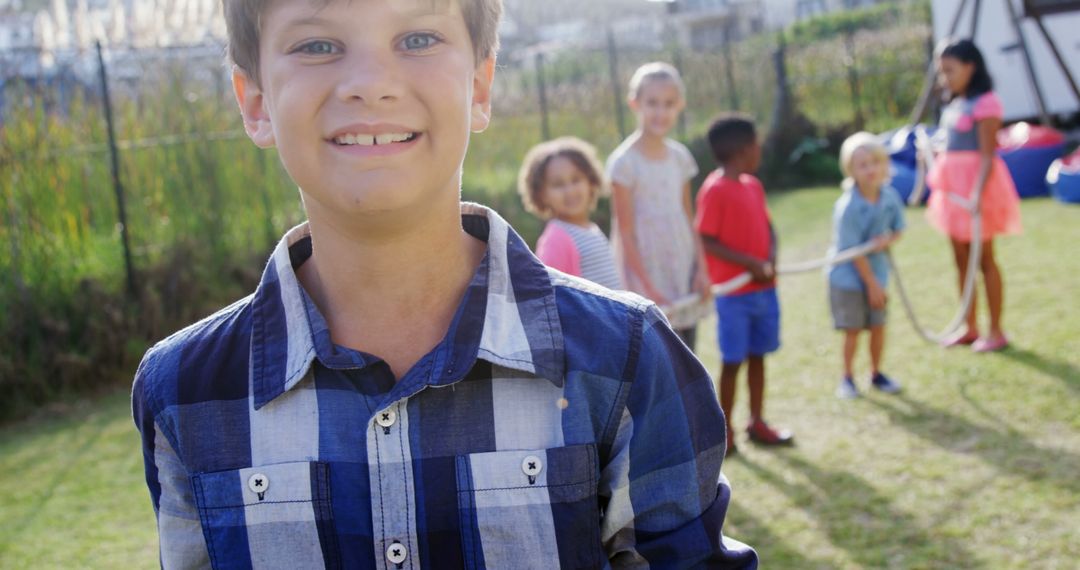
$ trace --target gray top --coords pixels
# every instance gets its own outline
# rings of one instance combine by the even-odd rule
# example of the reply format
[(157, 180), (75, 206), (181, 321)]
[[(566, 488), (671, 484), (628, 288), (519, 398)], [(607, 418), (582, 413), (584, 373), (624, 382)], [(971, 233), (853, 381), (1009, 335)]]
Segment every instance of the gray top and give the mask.
[(940, 123), (942, 129), (946, 134), (946, 151), (979, 151), (978, 130), (976, 126), (977, 121), (988, 118), (996, 117), (1000, 118), (1003, 113), (1001, 102), (995, 93), (987, 92), (973, 99), (962, 97), (955, 98), (943, 111)]

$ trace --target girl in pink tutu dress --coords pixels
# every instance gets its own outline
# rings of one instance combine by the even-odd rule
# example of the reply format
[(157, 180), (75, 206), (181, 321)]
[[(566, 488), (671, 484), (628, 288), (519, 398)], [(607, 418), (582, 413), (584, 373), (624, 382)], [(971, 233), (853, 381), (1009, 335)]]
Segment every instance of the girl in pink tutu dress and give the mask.
[(982, 272), (990, 316), (990, 327), (987, 335), (979, 336), (974, 301), (967, 315), (967, 327), (945, 342), (946, 346), (971, 345), (976, 352), (996, 351), (1006, 347), (1008, 342), (1002, 328), (1003, 282), (1001, 271), (995, 259), (994, 238), (999, 235), (1018, 234), (1021, 230), (1018, 194), (1005, 164), (997, 155), (997, 133), (1002, 124), (1003, 110), (1000, 100), (992, 90), (993, 84), (982, 55), (973, 42), (967, 39), (952, 41), (939, 51), (938, 60), (939, 83), (950, 93), (951, 100), (941, 116), (941, 128), (947, 136), (946, 150), (938, 157), (927, 179), (933, 191), (929, 200), (927, 216), (932, 225), (950, 238), (962, 290), (967, 271), (972, 239), (970, 202), (981, 186), (982, 250), (979, 265)]

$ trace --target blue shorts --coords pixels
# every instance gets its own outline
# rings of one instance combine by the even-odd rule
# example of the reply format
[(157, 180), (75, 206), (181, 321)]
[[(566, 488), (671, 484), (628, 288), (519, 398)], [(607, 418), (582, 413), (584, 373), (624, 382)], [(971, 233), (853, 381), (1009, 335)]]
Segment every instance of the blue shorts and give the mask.
[(743, 363), (750, 356), (761, 356), (776, 351), (780, 346), (780, 315), (778, 298), (775, 287), (770, 289), (735, 295), (716, 297), (715, 302), (718, 318), (718, 329), (717, 333), (723, 362), (727, 364)]

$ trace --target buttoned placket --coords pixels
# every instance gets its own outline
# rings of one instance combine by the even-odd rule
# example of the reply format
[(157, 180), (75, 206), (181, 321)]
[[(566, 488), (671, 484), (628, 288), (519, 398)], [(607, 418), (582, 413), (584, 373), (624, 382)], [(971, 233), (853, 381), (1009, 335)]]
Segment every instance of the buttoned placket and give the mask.
[(381, 547), (376, 549), (377, 564), (388, 569), (418, 568), (420, 564), (417, 558), (417, 546), (416, 525), (414, 517), (416, 496), (412, 470), (412, 455), (408, 435), (407, 399), (402, 399), (380, 408), (370, 421), (367, 440), (369, 461), (369, 474), (373, 503), (372, 516), (375, 535)]

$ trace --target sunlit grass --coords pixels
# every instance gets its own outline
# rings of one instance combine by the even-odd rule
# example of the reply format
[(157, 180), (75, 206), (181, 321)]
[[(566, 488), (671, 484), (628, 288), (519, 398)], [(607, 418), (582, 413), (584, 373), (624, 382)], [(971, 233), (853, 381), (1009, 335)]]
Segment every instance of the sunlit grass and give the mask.
[[(906, 386), (898, 398), (872, 393), (857, 401), (838, 401), (832, 393), (840, 377), (840, 337), (830, 330), (824, 277), (815, 274), (785, 279), (781, 285), (784, 348), (768, 360), (767, 416), (775, 423), (793, 428), (799, 442), (795, 449), (772, 451), (753, 447), (740, 432), (740, 455), (724, 465), (736, 491), (727, 532), (760, 548), (765, 568), (1010, 568), (1014, 567), (1071, 568), (1080, 552), (1071, 535), (1080, 503), (1080, 359), (1075, 350), (1080, 301), (1066, 276), (1080, 272), (1080, 261), (1065, 245), (1080, 238), (1080, 210), (1045, 199), (1024, 202), (1025, 236), (999, 240), (999, 254), (1007, 285), (1006, 325), (1014, 347), (1000, 354), (976, 355), (965, 349), (944, 351), (917, 338), (893, 295), (884, 369)], [(956, 305), (954, 274), (946, 241), (927, 227), (919, 209), (907, 212), (911, 227), (894, 251), (922, 319), (932, 328), (945, 325)], [(771, 204), (787, 259), (815, 257), (828, 246), (829, 210), (835, 189), (792, 192), (774, 197)], [(717, 354), (711, 321), (703, 327), (700, 350), (707, 367), (716, 370)], [(739, 428), (747, 421), (744, 383), (733, 422)], [(866, 390), (867, 364), (863, 345), (857, 382)]]
[[(896, 398), (872, 393), (858, 401), (839, 401), (832, 395), (840, 371), (839, 337), (830, 330), (824, 279), (819, 273), (782, 280), (783, 348), (768, 359), (768, 419), (795, 430), (798, 444), (794, 449), (766, 450), (754, 447), (739, 433), (740, 454), (724, 464), (735, 491), (725, 532), (758, 548), (765, 569), (856, 569), (1073, 568), (1080, 552), (1074, 535), (1080, 503), (1080, 357), (1075, 350), (1080, 302), (1068, 277), (1080, 271), (1080, 260), (1069, 245), (1080, 239), (1080, 209), (1045, 200), (1024, 202), (1025, 235), (1000, 241), (1000, 257), (1008, 284), (1007, 325), (1015, 347), (1001, 354), (975, 355), (964, 349), (943, 351), (916, 338), (894, 302), (885, 369), (905, 384), (905, 392)], [(40, 413), (38, 419), (0, 429), (0, 568), (140, 568), (156, 566), (156, 535), (125, 389), (114, 395)], [(926, 226), (919, 210), (908, 211), (910, 229), (894, 251), (924, 319), (935, 325), (943, 324), (957, 301), (946, 243)], [(783, 258), (791, 260), (820, 256), (828, 244), (830, 208), (838, 190), (826, 188), (773, 194), (770, 204), (781, 235)], [(710, 371), (717, 368), (712, 319), (700, 326), (699, 352)], [(745, 388), (741, 387), (733, 423), (740, 427), (746, 420)]]

